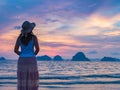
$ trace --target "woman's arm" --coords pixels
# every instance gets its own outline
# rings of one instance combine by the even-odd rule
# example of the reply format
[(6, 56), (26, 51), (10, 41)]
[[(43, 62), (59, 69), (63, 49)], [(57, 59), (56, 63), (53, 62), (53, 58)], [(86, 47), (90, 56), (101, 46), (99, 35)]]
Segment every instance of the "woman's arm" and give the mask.
[(38, 40), (36, 36), (34, 36), (35, 49), (35, 50), (34, 54), (37, 55), (40, 49), (39, 50), (39, 45)]
[(19, 36), (16, 41), (16, 43), (14, 47), (14, 52), (18, 55), (20, 55), (19, 46), (20, 46), (19, 43)]

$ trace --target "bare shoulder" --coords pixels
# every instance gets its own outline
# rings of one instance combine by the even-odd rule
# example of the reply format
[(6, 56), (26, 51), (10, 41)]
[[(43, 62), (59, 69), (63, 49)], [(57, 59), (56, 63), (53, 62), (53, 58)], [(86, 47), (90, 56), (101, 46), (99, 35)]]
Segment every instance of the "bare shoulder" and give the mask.
[(33, 35), (33, 38), (36, 39), (38, 37), (35, 35)]
[(37, 41), (37, 36), (35, 35), (33, 35), (34, 40)]

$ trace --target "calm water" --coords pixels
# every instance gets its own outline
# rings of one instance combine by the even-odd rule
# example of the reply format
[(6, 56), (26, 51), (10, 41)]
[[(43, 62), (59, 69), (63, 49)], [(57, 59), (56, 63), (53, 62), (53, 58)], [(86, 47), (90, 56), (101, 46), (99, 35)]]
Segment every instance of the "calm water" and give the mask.
[[(119, 85), (120, 83), (120, 62), (84, 62), (66, 61), (38, 61), (39, 77), (40, 80), (39, 85), (40, 90), (52, 90), (57, 88), (61, 88), (61, 90), (73, 90), (72, 88), (78, 87), (82, 85), (86, 85), (90, 87), (90, 85), (103, 85), (101, 84), (108, 85)], [(0, 87), (16, 87), (17, 85), (16, 73), (17, 67), (17, 60), (8, 60), (4, 61), (0, 61)], [(118, 87), (119, 89), (108, 89), (111, 90), (120, 90), (120, 88)], [(99, 89), (100, 90), (106, 90), (104, 89)], [(82, 90), (80, 89), (75, 89), (78, 90)], [(98, 90), (98, 89), (94, 89), (94, 90)]]

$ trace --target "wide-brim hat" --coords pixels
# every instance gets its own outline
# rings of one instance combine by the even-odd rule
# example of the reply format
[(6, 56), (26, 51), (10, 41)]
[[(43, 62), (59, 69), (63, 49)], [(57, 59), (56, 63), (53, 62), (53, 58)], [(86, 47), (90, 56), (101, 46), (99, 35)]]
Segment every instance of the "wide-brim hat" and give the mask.
[(32, 31), (36, 25), (34, 22), (30, 23), (29, 21), (25, 21), (24, 23), (23, 21), (22, 27), (22, 31), (20, 32), (24, 33), (28, 33), (32, 32)]

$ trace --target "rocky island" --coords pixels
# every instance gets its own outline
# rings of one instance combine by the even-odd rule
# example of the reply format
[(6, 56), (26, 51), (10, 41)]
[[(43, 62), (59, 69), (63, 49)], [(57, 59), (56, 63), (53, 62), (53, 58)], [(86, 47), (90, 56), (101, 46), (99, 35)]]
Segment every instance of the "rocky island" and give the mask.
[(103, 61), (120, 61), (120, 59), (115, 58), (111, 57), (104, 57), (100, 60)]
[(71, 61), (90, 61), (85, 55), (83, 52), (79, 52), (77, 53), (73, 56)]
[(63, 61), (63, 58), (61, 56), (57, 55), (55, 56), (54, 56), (53, 60), (56, 61)]
[(0, 60), (6, 60), (5, 57), (0, 57)]
[(42, 55), (44, 56), (37, 56), (37, 60), (44, 61), (49, 61), (53, 59), (47, 55)]

